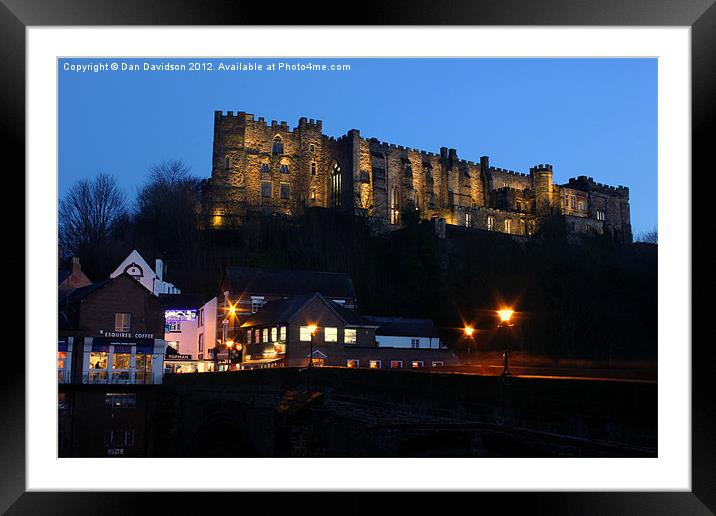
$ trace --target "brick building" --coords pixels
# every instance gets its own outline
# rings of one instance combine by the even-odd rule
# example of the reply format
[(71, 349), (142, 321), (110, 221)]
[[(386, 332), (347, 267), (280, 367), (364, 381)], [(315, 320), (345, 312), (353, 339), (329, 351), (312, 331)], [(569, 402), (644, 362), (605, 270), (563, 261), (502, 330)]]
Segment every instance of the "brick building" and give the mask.
[[(438, 367), (457, 364), (457, 358), (437, 341), (432, 347), (429, 339), (434, 337), (431, 331), (425, 346), (400, 345), (405, 336), (408, 342), (418, 339), (418, 334), (425, 334), (425, 328), (413, 332), (394, 317), (389, 325), (360, 315), (330, 300), (316, 292), (270, 302), (244, 321), (241, 327), (243, 331), (242, 368), (286, 366), (298, 367), (307, 365), (309, 355), (316, 366), (328, 366), (386, 368), (409, 368)], [(380, 332), (383, 338), (392, 334), (397, 340), (389, 344), (376, 338), (376, 330), (380, 329), (382, 324), (387, 328)], [(310, 330), (311, 325), (316, 327), (313, 337)]]
[(579, 176), (562, 185), (553, 183), (553, 167), (548, 164), (535, 165), (528, 174), (492, 167), (487, 156), (482, 156), (479, 163), (458, 159), (457, 150), (443, 147), (436, 153), (399, 146), (364, 137), (355, 128), (337, 139), (323, 134), (321, 120), (301, 118), (294, 129), (285, 122), (267, 121), (244, 112), (223, 114), (217, 110), (214, 119), (212, 176), (203, 185), (202, 209), (206, 227), (223, 228), (238, 224), (251, 212), (297, 214), (305, 207), (332, 208), (368, 217), (387, 228), (399, 228), (404, 209), (417, 209), (423, 219), (443, 219), (449, 224), (526, 236), (533, 234), (547, 216), (563, 216), (568, 230), (577, 233), (609, 233), (622, 241), (631, 241), (629, 189), (623, 186), (613, 187), (594, 182), (592, 178)]
[(75, 289), (59, 299), (58, 381), (62, 383), (161, 383), (163, 362), (166, 345), (164, 338), (164, 309), (158, 298), (127, 273), (123, 273), (116, 277)]
[[(205, 328), (203, 339), (205, 348), (201, 351), (206, 359), (215, 363), (206, 365), (207, 370), (223, 369), (222, 364), (227, 364), (229, 349), (218, 342), (239, 342), (242, 336), (241, 325), (267, 303), (295, 296), (318, 292), (330, 300), (349, 310), (354, 310), (356, 305), (355, 293), (350, 275), (343, 273), (316, 271), (269, 269), (250, 267), (228, 267), (219, 288), (219, 296), (210, 301), (200, 309), (200, 332)], [(213, 328), (214, 335), (210, 334)]]

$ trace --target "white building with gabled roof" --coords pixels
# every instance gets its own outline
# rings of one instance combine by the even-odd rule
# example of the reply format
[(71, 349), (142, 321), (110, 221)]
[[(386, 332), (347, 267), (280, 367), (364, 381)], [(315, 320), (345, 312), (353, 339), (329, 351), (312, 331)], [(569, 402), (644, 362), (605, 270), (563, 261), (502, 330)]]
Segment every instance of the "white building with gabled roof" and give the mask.
[(154, 269), (151, 268), (137, 250), (133, 250), (109, 277), (114, 278), (126, 272), (156, 296), (160, 294), (179, 294), (182, 292), (172, 284), (163, 280), (164, 270), (164, 265), (161, 259), (156, 260)]

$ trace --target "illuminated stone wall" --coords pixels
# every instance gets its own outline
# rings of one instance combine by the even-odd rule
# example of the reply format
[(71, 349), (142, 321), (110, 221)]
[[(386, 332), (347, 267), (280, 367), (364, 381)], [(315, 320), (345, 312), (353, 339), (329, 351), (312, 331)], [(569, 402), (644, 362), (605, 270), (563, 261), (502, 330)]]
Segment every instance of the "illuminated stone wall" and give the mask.
[[(589, 232), (618, 232), (631, 242), (628, 188), (601, 185), (586, 177), (573, 178), (564, 186), (553, 184), (553, 167), (548, 164), (532, 167), (529, 174), (491, 167), (487, 155), (475, 162), (459, 159), (456, 150), (443, 147), (437, 154), (363, 137), (355, 128), (338, 138), (329, 137), (322, 133), (322, 120), (301, 118), (293, 129), (284, 121), (266, 121), (248, 113), (215, 112), (212, 177), (204, 183), (202, 207), (205, 227), (224, 228), (239, 224), (249, 212), (300, 214), (304, 207), (336, 208), (369, 218), (386, 228), (401, 228), (401, 212), (405, 209), (417, 209), (422, 219), (441, 218), (451, 224), (528, 236), (536, 231), (544, 217), (554, 214), (595, 220), (581, 224), (570, 224), (567, 228), (588, 228)], [(584, 209), (572, 209), (570, 203), (564, 204), (565, 195), (574, 195), (584, 202)], [(340, 176), (340, 195), (335, 194), (337, 183), (332, 175), (336, 170)]]

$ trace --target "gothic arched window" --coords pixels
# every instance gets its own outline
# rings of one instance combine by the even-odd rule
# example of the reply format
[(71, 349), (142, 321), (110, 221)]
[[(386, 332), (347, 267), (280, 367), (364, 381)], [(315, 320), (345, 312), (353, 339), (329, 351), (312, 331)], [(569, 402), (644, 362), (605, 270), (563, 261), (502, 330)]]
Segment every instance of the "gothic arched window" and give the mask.
[(331, 169), (330, 178), (330, 207), (341, 207), (341, 168), (335, 161)]
[(231, 160), (230, 156), (226, 155), (225, 157), (224, 168), (226, 169), (230, 169), (231, 165)]
[(390, 224), (397, 225), (399, 221), (400, 204), (399, 199), (399, 193), (397, 187), (395, 187), (391, 190), (390, 199)]
[(277, 155), (279, 154), (283, 154), (284, 150), (284, 146), (283, 141), (280, 136), (276, 136), (273, 141), (272, 154)]

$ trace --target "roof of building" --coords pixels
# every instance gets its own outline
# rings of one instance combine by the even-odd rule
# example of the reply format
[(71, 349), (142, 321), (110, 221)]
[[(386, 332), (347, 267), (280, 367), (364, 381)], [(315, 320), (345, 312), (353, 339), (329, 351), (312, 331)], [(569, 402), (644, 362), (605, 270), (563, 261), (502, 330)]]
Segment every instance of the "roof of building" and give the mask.
[(165, 308), (182, 309), (193, 309), (198, 308), (204, 304), (204, 301), (202, 296), (198, 294), (159, 294), (158, 297), (160, 302)]
[(378, 326), (375, 335), (394, 336), (434, 337), (439, 337), (438, 331), (431, 319), (403, 318), (397, 317), (365, 316), (365, 319)]
[(295, 296), (310, 293), (318, 292), (327, 297), (334, 298), (355, 298), (355, 293), (350, 275), (346, 273), (294, 270), (268, 269), (249, 267), (229, 267), (226, 271), (225, 277), (229, 283), (230, 289), (234, 292), (240, 292), (260, 294), (271, 294), (285, 296)]
[(61, 269), (58, 269), (58, 284), (62, 284), (72, 273), (71, 270), (63, 268), (59, 268)]
[(313, 299), (318, 297), (332, 309), (343, 319), (346, 325), (353, 326), (373, 326), (372, 323), (362, 316), (333, 302), (326, 298), (318, 292), (305, 294), (279, 300), (272, 301), (267, 303), (245, 321), (242, 326), (248, 327), (274, 324), (288, 321)]
[(59, 303), (60, 305), (65, 304), (72, 304), (80, 301), (109, 283), (114, 280), (110, 279), (105, 281), (96, 282), (86, 286), (77, 288), (71, 291), (64, 297), (60, 298)]

